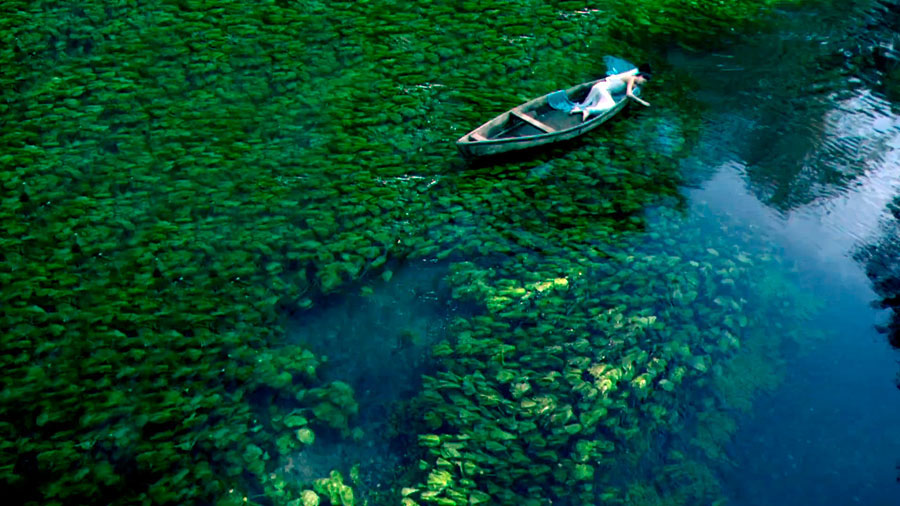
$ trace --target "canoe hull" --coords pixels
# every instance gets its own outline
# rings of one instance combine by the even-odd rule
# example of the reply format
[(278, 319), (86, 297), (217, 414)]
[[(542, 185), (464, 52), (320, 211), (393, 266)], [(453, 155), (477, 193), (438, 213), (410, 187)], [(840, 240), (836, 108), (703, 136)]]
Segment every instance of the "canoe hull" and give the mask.
[[(482, 157), (531, 148), (572, 139), (596, 128), (611, 118), (627, 105), (628, 99), (622, 94), (613, 97), (616, 101), (616, 105), (602, 114), (589, 117), (587, 121), (582, 121), (580, 114), (572, 115), (551, 108), (547, 102), (548, 94), (532, 100), (501, 114), (460, 138), (457, 142), (458, 149), (466, 157)], [(573, 86), (565, 91), (572, 102), (580, 102), (598, 80)]]

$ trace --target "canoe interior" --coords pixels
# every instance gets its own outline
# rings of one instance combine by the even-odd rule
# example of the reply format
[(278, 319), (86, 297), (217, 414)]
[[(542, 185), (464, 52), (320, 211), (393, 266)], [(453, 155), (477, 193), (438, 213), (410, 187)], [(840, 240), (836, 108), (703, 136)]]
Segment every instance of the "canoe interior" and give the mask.
[[(532, 136), (544, 134), (544, 131), (512, 114), (505, 114), (497, 121), (483, 129), (479, 132), (488, 139), (506, 139)], [(546, 100), (542, 100), (528, 106), (523, 107), (522, 111), (548, 125), (557, 131), (561, 131), (584, 124), (581, 114), (569, 114), (550, 107)], [(590, 86), (585, 86), (570, 93), (569, 98), (574, 102), (580, 102), (584, 100), (590, 90)], [(625, 98), (624, 93), (612, 95), (617, 102)], [(592, 115), (589, 120), (596, 118), (596, 115)]]

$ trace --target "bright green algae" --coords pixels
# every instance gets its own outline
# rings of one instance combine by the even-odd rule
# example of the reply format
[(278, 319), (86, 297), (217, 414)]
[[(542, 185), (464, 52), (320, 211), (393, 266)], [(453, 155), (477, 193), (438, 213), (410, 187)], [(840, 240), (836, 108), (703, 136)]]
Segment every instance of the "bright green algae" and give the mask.
[[(696, 45), (750, 20), (761, 2), (641, 2), (597, 12), (577, 2), (240, 3), (183, 1), (171, 4), (8, 2), (2, 22), (2, 223), (3, 422), (0, 473), (9, 488), (33, 504), (166, 503), (354, 504), (358, 471), (328, 472), (314, 484), (293, 481), (283, 462), (331, 430), (350, 437), (357, 406), (348, 384), (317, 379), (324, 360), (284, 339), (284, 316), (411, 258), (447, 259), (455, 296), (472, 304), (477, 315), (454, 322), (453, 340), (436, 348), (440, 368), (409, 408), (420, 415), (420, 457), (378, 501), (458, 504), (567, 498), (580, 501), (644, 503), (715, 500), (715, 482), (706, 466), (727, 436), (727, 403), (748, 397), (759, 384), (736, 384), (728, 372), (767, 367), (752, 335), (789, 332), (768, 327), (785, 318), (782, 291), (771, 292), (745, 263), (757, 257), (688, 237), (697, 247), (674, 255), (665, 244), (679, 221), (664, 212), (656, 250), (631, 235), (644, 226), (643, 208), (677, 192), (677, 158), (690, 144), (694, 119), (678, 79), (655, 79), (653, 115), (631, 111), (581, 143), (518, 164), (467, 169), (454, 162), (452, 140), (487, 117), (532, 96), (602, 74), (600, 55), (612, 53), (643, 61), (662, 41)], [(684, 438), (666, 445), (667, 479), (641, 459), (656, 432), (674, 434)], [(726, 279), (768, 301), (750, 315)], [(678, 414), (677, 405), (703, 391), (696, 413)], [(664, 277), (676, 271), (681, 300), (662, 287)], [(633, 41), (634, 51), (622, 55), (622, 41)], [(729, 384), (729, 402), (714, 395)], [(661, 132), (677, 132), (660, 145)]]

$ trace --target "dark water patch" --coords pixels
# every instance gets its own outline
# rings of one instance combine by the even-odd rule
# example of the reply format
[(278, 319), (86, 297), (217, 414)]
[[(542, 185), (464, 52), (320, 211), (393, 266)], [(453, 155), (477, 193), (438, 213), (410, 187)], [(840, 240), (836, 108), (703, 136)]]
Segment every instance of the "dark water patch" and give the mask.
[(882, 319), (860, 296), (848, 292), (846, 285), (836, 280), (811, 280), (806, 289), (829, 293), (828, 304), (841, 309), (811, 323), (830, 332), (828, 339), (807, 347), (788, 364), (782, 387), (759, 401), (753, 414), (746, 418), (730, 449), (736, 464), (735, 468), (725, 474), (734, 504), (743, 505), (799, 502), (822, 505), (867, 504), (893, 504), (900, 490), (896, 480), (896, 467), (900, 453), (900, 438), (889, 428), (900, 421), (900, 411), (891, 379), (898, 355), (890, 353), (872, 329), (872, 322)]
[[(886, 334), (891, 345), (896, 348), (900, 348), (900, 196), (889, 205), (890, 213), (883, 221), (881, 231), (881, 237), (859, 250), (856, 255), (857, 259), (865, 265), (866, 272), (873, 284), (876, 291), (881, 298), (878, 305), (883, 308), (891, 309), (893, 313), (890, 321), (879, 328)], [(898, 375), (898, 388), (900, 388), (900, 375)]]
[(897, 78), (900, 73), (900, 4), (895, 0), (879, 0), (867, 16), (866, 31), (860, 34), (858, 46), (847, 52), (852, 55), (860, 76), (870, 87), (892, 101), (894, 110), (900, 109), (900, 86), (897, 82)]
[[(449, 310), (442, 301), (447, 294), (441, 280), (446, 273), (446, 264), (419, 262), (415, 264), (400, 266), (395, 273), (389, 270), (371, 286), (363, 287), (361, 293), (347, 294), (328, 300), (317, 311), (294, 314), (289, 338), (297, 343), (306, 345), (328, 359), (322, 374), (330, 379), (342, 378), (365, 395), (375, 400), (394, 394), (400, 395), (417, 386), (410, 380), (419, 364), (420, 356), (443, 332), (443, 322)], [(389, 363), (409, 365), (384, 371), (383, 365)], [(379, 378), (378, 373), (388, 373), (395, 376)]]
[(428, 352), (433, 344), (447, 336), (446, 324), (455, 310), (446, 301), (449, 297), (443, 278), (447, 272), (447, 264), (418, 262), (397, 267), (396, 272), (389, 270), (377, 281), (362, 288), (362, 293), (346, 294), (326, 300), (315, 310), (294, 315), (289, 326), (288, 339), (302, 345), (327, 358), (320, 372), (322, 380), (347, 382), (352, 388), (359, 407), (357, 415), (351, 419), (352, 437), (327, 436), (290, 458), (289, 466), (293, 477), (305, 484), (326, 475), (334, 468), (347, 473), (351, 465), (360, 464), (360, 492), (368, 493), (381, 487), (403, 460), (405, 451), (392, 445), (396, 435), (391, 423), (391, 414), (401, 401), (411, 398), (421, 387), (421, 375), (430, 369)]

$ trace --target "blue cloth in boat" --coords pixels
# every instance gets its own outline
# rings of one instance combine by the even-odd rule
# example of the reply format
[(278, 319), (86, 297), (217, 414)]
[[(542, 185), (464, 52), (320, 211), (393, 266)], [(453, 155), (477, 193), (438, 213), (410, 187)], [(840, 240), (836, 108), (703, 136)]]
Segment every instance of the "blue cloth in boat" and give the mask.
[(568, 97), (565, 90), (559, 90), (548, 95), (547, 100), (549, 105), (553, 108), (568, 113), (578, 104), (573, 103)]

